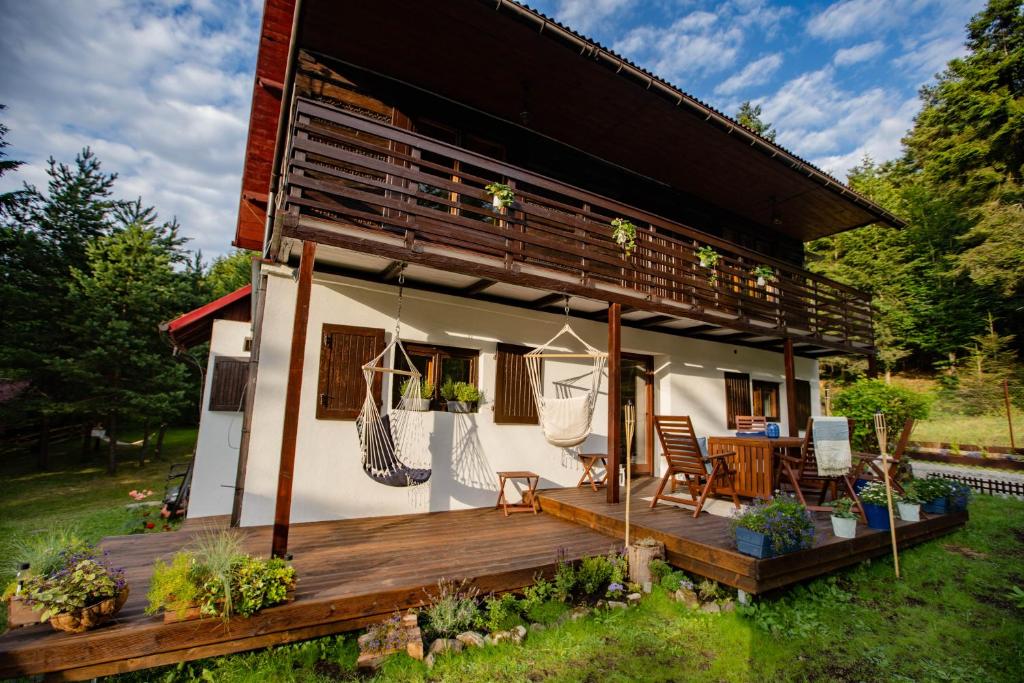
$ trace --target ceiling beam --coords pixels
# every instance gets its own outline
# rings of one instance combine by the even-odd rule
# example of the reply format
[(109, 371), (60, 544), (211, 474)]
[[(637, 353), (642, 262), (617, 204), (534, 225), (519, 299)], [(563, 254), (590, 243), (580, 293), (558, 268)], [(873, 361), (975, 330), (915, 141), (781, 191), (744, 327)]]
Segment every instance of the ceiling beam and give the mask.
[(478, 294), (495, 284), (498, 284), (496, 280), (483, 278), (485, 279), (480, 279), (473, 283), (467, 286), (461, 290), (464, 295), (469, 296)]
[(530, 304), (528, 305), (538, 308), (544, 308), (564, 301), (566, 297), (566, 294), (556, 293), (552, 293), (526, 303)]
[(644, 319), (625, 321), (632, 325), (641, 328), (647, 328), (678, 319), (669, 315), (655, 315)]

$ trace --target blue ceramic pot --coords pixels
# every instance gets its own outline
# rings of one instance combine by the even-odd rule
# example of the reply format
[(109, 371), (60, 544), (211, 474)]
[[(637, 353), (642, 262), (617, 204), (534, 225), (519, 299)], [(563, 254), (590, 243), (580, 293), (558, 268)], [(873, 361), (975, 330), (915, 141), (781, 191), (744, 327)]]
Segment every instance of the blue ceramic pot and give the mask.
[(857, 479), (854, 484), (854, 489), (855, 493), (859, 495), (862, 490), (870, 483), (870, 480), (864, 479)]
[(737, 548), (741, 553), (761, 559), (765, 559), (801, 550), (799, 546), (783, 549), (778, 551), (773, 547), (769, 538), (765, 535), (739, 526), (736, 530), (736, 538)]
[(867, 518), (868, 526), (873, 529), (882, 530), (889, 530), (890, 528), (888, 511), (886, 506), (878, 505), (867, 503), (863, 503), (864, 512)]
[(948, 501), (946, 497), (942, 497), (926, 503), (922, 503), (922, 511), (931, 514), (946, 514), (948, 511)]
[(948, 512), (958, 512), (966, 510), (968, 505), (969, 494), (963, 491), (950, 495), (946, 500)]

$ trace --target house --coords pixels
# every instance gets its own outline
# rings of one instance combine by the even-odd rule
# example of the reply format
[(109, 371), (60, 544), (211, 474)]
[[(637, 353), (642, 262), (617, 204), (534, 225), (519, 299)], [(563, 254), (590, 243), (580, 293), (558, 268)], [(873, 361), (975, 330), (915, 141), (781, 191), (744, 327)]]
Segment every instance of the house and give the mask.
[[(232, 522), (244, 526), (274, 524), (274, 552), (285, 553), (289, 523), (493, 506), (497, 470), (533, 470), (544, 487), (574, 486), (582, 472), (576, 453), (608, 453), (613, 473), (625, 454), (621, 412), (628, 401), (638, 408), (633, 467), (637, 476), (661, 471), (651, 422), (653, 414), (689, 414), (701, 434), (729, 433), (739, 414), (765, 415), (792, 436), (819, 410), (818, 360), (833, 353), (875, 357), (869, 296), (802, 268), (804, 242), (876, 222), (899, 226), (899, 220), (819, 169), (593, 41), (512, 0), (390, 1), (340, 4), (323, 0), (266, 0), (235, 243), (260, 253), (253, 284), (252, 330), (223, 333), (233, 358), (244, 335), (252, 338), (237, 454), (220, 451), (216, 485), (196, 486), (189, 516), (228, 513), (226, 492), (233, 485)], [(364, 472), (356, 419), (367, 389), (361, 368), (398, 334), (418, 371), (434, 385), (429, 411), (415, 414), (401, 457), (431, 470), (421, 486), (388, 486)], [(552, 337), (567, 320), (586, 342), (609, 353), (591, 435), (577, 450), (552, 447), (538, 425), (522, 354)], [(575, 395), (591, 369), (585, 359), (548, 359), (543, 364), (544, 395)], [(439, 388), (448, 379), (477, 384), (484, 395), (474, 414), (447, 412)], [(398, 400), (402, 376), (383, 372), (371, 385), (385, 415)], [(612, 235), (616, 218), (635, 226), (635, 249), (625, 250)], [(509, 206), (492, 206), (488, 184), (501, 183), (515, 195)], [(223, 416), (205, 409), (200, 440)], [(206, 396), (222, 394), (214, 364)], [(618, 502), (617, 479), (611, 476), (606, 496)], [(406, 369), (404, 359), (385, 358), (388, 368)], [(209, 467), (200, 448), (195, 478)]]

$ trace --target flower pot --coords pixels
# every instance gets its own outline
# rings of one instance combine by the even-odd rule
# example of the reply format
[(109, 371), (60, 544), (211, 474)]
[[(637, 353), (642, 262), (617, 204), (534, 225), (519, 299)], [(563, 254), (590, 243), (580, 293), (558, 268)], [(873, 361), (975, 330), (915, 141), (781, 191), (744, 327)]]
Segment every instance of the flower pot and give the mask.
[(765, 559), (797, 551), (800, 547), (786, 548), (779, 550), (775, 549), (767, 536), (761, 533), (752, 531), (743, 527), (736, 528), (736, 539), (737, 549), (742, 553), (761, 559)]
[(867, 519), (868, 526), (873, 529), (880, 530), (890, 530), (888, 510), (886, 506), (867, 503), (862, 503), (863, 508)]
[(95, 604), (72, 612), (56, 615), (50, 619), (51, 626), (56, 630), (77, 633), (92, 629), (104, 623), (114, 617), (124, 605), (129, 594), (129, 589), (127, 585), (119, 594)]
[(960, 512), (966, 510), (968, 505), (968, 500), (969, 494), (966, 492), (961, 492), (959, 493), (955, 493), (947, 497), (947, 508), (949, 512)]
[(863, 479), (857, 479), (854, 484), (854, 489), (855, 493), (859, 495), (862, 490), (867, 487), (871, 480)]
[(475, 412), (475, 402), (457, 401), (447, 401), (446, 406), (447, 412), (452, 413), (471, 413)]
[(409, 411), (422, 412), (430, 411), (430, 399), (420, 398), (408, 398), (404, 400), (404, 407)]
[(763, 288), (766, 284), (766, 280), (764, 276), (758, 276), (756, 281), (758, 286)]
[(501, 198), (497, 195), (492, 195), (492, 206), (495, 211), (499, 211), (503, 208), (503, 204)]
[(705, 268), (709, 268), (712, 267), (712, 263), (709, 259), (701, 258), (700, 261), (700, 265)]
[(15, 628), (39, 623), (39, 613), (35, 611), (25, 602), (20, 595), (12, 595), (9, 600), (8, 611), (8, 619), (7, 624), (8, 628)]
[(911, 503), (900, 501), (898, 504), (899, 515), (902, 520), (910, 522), (916, 522), (920, 521), (920, 514), (921, 506), (917, 503)]
[(833, 529), (833, 533), (836, 537), (843, 538), (855, 538), (856, 534), (857, 519), (853, 518), (839, 517), (833, 514), (831, 518)]
[(946, 497), (942, 497), (926, 503), (922, 504), (921, 509), (923, 511), (930, 514), (946, 514), (948, 511), (948, 502)]

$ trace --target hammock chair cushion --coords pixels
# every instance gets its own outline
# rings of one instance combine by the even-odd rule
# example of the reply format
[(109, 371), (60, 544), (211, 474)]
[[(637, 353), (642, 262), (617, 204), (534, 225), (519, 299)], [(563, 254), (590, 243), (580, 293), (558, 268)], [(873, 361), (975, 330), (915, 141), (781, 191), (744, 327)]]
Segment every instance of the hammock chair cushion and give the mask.
[(546, 440), (553, 445), (563, 448), (568, 448), (576, 446), (584, 442), (590, 434), (591, 428), (591, 416), (590, 401), (587, 395), (566, 398), (544, 398), (542, 426)]
[[(389, 486), (397, 487), (414, 486), (425, 482), (431, 477), (431, 469), (426, 469), (409, 467), (394, 457), (395, 450), (394, 437), (391, 426), (390, 413), (379, 417), (383, 439), (367, 439), (368, 444), (360, 443), (364, 452), (363, 469), (368, 476), (379, 483)], [(384, 462), (393, 463), (386, 471), (377, 470), (371, 465), (375, 462), (379, 463)], [(357, 421), (357, 429), (361, 435), (363, 432), (362, 415)]]

